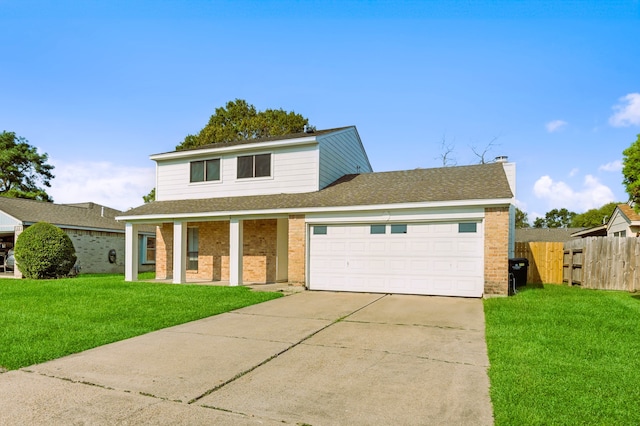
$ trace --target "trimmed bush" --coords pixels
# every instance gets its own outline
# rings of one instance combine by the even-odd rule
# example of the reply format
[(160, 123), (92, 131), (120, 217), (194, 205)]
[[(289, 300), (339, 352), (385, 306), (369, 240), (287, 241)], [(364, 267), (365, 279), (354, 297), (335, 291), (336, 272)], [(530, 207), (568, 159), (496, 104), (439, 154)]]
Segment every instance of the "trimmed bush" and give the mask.
[(15, 244), (15, 258), (24, 277), (33, 279), (54, 278), (66, 276), (74, 265), (77, 259), (72, 241), (66, 233), (54, 225), (44, 222), (38, 222), (24, 230), (19, 236)]

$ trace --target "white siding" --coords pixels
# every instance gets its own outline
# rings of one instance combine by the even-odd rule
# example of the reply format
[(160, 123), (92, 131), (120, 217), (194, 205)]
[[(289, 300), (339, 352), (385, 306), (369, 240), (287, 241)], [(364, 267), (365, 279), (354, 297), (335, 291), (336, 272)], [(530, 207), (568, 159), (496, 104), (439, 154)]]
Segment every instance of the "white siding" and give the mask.
[[(279, 148), (251, 151), (244, 151), (240, 154), (227, 154), (216, 156), (175, 160), (158, 161), (156, 199), (160, 201), (171, 200), (272, 194), (309, 192), (318, 190), (318, 145), (301, 147)], [(272, 153), (272, 177), (248, 179), (237, 179), (237, 172), (236, 167), (238, 155), (248, 155), (266, 153)], [(189, 183), (190, 163), (196, 159), (221, 158), (221, 180), (216, 182), (207, 182)]]
[(0, 211), (0, 232), (5, 232), (13, 234), (16, 226), (21, 225), (21, 222), (4, 213)]
[(318, 137), (318, 141), (320, 146), (320, 154), (319, 159), (320, 163), (319, 182), (320, 188), (324, 188), (333, 182), (346, 174), (365, 173), (373, 171), (355, 128), (349, 128), (340, 132)]
[(619, 233), (624, 231), (626, 237), (634, 236), (631, 231), (629, 222), (625, 218), (618, 209), (616, 209), (613, 217), (610, 224), (607, 232), (607, 236), (617, 236), (614, 234)]

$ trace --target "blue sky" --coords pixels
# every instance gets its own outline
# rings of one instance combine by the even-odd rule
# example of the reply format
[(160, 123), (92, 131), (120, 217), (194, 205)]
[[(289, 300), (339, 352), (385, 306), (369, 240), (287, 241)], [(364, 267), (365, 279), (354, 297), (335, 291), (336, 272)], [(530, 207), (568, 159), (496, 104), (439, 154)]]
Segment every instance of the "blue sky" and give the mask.
[(58, 203), (92, 201), (122, 209), (137, 206), (154, 185), (154, 165), (148, 155), (173, 150), (186, 134), (199, 132), (215, 109), (232, 99), (245, 99), (259, 109), (280, 108), (302, 113), (319, 129), (356, 125), (375, 171), (436, 167), (442, 166), (443, 139), (457, 165), (478, 163), (473, 149), (482, 153), (488, 146), (487, 159), (506, 154), (517, 166), (517, 203), (532, 219), (552, 209), (565, 207), (579, 213), (612, 201), (626, 201), (621, 172), (622, 151), (640, 134), (640, 5), (638, 0), (616, 1), (164, 1), (54, 1), (0, 0), (0, 129), (15, 132), (49, 155), (56, 177), (49, 192)]

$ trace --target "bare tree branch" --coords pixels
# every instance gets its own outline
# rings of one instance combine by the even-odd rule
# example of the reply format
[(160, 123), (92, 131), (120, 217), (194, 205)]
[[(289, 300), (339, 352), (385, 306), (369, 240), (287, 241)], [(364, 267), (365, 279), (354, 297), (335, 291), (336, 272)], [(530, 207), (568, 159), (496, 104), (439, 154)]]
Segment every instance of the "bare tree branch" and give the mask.
[(457, 165), (456, 159), (452, 157), (455, 147), (455, 145), (447, 143), (445, 135), (443, 134), (440, 148), (441, 154), (435, 158), (441, 161), (443, 167), (453, 166)]
[(495, 143), (499, 136), (495, 136), (484, 148), (481, 152), (475, 145), (470, 146), (472, 151), (479, 159), (478, 164), (485, 164), (489, 162), (486, 158), (487, 154), (496, 146), (500, 145)]

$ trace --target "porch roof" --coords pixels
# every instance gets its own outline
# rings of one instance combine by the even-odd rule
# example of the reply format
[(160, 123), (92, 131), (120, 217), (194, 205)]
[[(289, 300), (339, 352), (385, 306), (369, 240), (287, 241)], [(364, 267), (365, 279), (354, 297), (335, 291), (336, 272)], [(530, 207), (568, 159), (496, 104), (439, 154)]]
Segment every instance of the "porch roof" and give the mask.
[(283, 209), (300, 210), (317, 208), (348, 207), (454, 201), (487, 200), (502, 200), (506, 202), (513, 197), (503, 166), (499, 162), (491, 164), (359, 174), (345, 175), (326, 188), (316, 192), (304, 193), (197, 199), (158, 201), (146, 204), (125, 212), (118, 220), (134, 220), (144, 216), (167, 216), (180, 214), (252, 211)]

